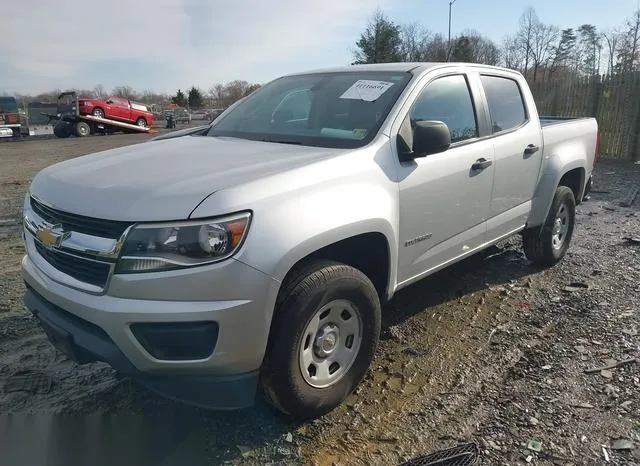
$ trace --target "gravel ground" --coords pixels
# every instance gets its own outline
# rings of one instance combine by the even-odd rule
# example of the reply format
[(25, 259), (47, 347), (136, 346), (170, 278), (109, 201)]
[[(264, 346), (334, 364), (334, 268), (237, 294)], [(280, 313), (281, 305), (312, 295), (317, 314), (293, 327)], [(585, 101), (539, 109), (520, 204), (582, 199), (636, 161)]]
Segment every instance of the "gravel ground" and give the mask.
[[(21, 203), (30, 178), (43, 167), (69, 157), (146, 140), (148, 135), (111, 136), (77, 139), (32, 141), (0, 145), (0, 376), (0, 413), (14, 416), (0, 416), (0, 448), (9, 464), (76, 464), (84, 457), (84, 464), (191, 464), (391, 464), (462, 442), (477, 442), (483, 465), (537, 464), (542, 465), (640, 464), (640, 365), (633, 359), (640, 357), (640, 246), (623, 238), (640, 236), (640, 198), (628, 208), (619, 204), (640, 182), (640, 165), (600, 160), (592, 199), (579, 207), (574, 241), (567, 257), (553, 269), (534, 269), (524, 258), (517, 237), (402, 291), (385, 307), (382, 338), (376, 359), (364, 382), (344, 405), (321, 419), (306, 423), (291, 423), (261, 402), (251, 409), (230, 413), (196, 410), (160, 398), (118, 376), (105, 364), (76, 365), (52, 349), (34, 320), (24, 314), (19, 264), (23, 251), (18, 232)], [(33, 449), (33, 439), (52, 441), (54, 431), (57, 444), (68, 442), (74, 446)], [(87, 450), (78, 449), (78, 433), (92, 439)], [(31, 383), (22, 390), (13, 390), (22, 379)]]

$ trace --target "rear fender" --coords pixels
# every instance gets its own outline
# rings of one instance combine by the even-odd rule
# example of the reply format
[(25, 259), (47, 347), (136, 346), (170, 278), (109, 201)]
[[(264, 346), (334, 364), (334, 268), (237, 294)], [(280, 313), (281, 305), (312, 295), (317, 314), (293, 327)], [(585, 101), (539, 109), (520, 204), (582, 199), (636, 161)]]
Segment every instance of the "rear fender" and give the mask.
[[(551, 155), (544, 161), (545, 169), (539, 181), (533, 198), (531, 211), (526, 224), (528, 228), (536, 227), (544, 224), (546, 218), (552, 203), (555, 192), (563, 176), (570, 171), (579, 168), (585, 170), (586, 158), (578, 156), (570, 159), (555, 155)], [(580, 191), (582, 196), (585, 188), (584, 179)]]

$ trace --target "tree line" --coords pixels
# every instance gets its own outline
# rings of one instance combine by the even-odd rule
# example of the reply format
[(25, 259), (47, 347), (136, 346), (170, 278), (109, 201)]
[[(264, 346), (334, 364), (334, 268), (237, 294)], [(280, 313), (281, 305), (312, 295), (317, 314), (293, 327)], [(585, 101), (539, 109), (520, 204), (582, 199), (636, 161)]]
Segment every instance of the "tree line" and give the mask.
[[(220, 83), (214, 84), (208, 91), (204, 91), (194, 85), (184, 92), (179, 88), (175, 94), (158, 93), (147, 90), (141, 92), (134, 89), (130, 86), (116, 86), (109, 92), (100, 84), (91, 89), (74, 89), (80, 97), (106, 98), (111, 96), (125, 98), (161, 108), (173, 104), (194, 110), (205, 108), (226, 108), (234, 102), (256, 90), (261, 85), (241, 80), (235, 80), (224, 84)], [(55, 89), (51, 91), (35, 95), (17, 95), (18, 100), (22, 103), (27, 104), (31, 102), (56, 102), (58, 96), (63, 90)]]
[[(380, 10), (376, 10), (352, 51), (354, 64), (367, 63), (426, 61), (442, 62), (455, 61), (500, 65), (521, 71), (532, 82), (543, 82), (568, 76), (586, 76), (604, 73), (611, 75), (640, 71), (640, 7), (618, 27), (612, 30), (601, 31), (593, 24), (584, 24), (560, 30), (557, 25), (544, 23), (538, 16), (534, 8), (527, 8), (520, 17), (515, 31), (498, 43), (475, 30), (467, 29), (449, 39), (442, 34), (431, 31), (418, 22), (407, 24), (397, 24)], [(138, 91), (129, 86), (117, 86), (108, 93), (102, 84), (90, 89), (75, 89), (81, 96), (103, 98), (110, 96), (124, 97), (162, 108), (172, 103), (193, 109), (206, 108), (225, 108), (261, 86), (241, 79), (225, 83), (215, 84), (206, 91), (194, 86), (185, 91), (178, 89), (174, 95), (149, 91)], [(39, 95), (16, 95), (21, 102), (55, 102), (61, 89), (56, 89)]]
[(480, 63), (491, 65), (500, 65), (521, 71), (533, 82), (550, 80), (560, 76), (573, 75), (617, 74), (640, 70), (640, 9), (636, 10), (619, 28), (602, 32), (593, 24), (584, 24), (560, 30), (559, 26), (544, 23), (538, 16), (534, 8), (527, 8), (519, 19), (517, 29), (499, 44), (475, 30), (468, 29), (448, 40), (440, 33), (433, 33), (418, 22), (407, 24), (397, 24), (379, 9), (375, 11), (366, 28), (360, 36), (353, 51), (353, 64), (393, 62), (444, 62), (448, 61)]

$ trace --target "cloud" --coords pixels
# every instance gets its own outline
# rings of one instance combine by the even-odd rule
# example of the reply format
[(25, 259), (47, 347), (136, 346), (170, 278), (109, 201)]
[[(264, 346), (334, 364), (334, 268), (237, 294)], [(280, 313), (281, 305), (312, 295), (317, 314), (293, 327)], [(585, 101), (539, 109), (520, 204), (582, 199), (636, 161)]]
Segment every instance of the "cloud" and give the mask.
[(53, 2), (46, 0), (24, 0), (3, 5), (3, 21), (2, 34), (5, 39), (0, 45), (0, 70), (8, 78), (0, 81), (0, 91), (37, 92), (59, 87), (92, 87), (100, 82), (108, 88), (118, 85), (130, 85), (136, 88), (153, 88), (164, 91), (195, 84), (207, 89), (214, 83), (237, 79), (263, 81), (285, 73), (307, 68), (347, 63), (350, 58), (349, 50), (374, 9), (388, 1), (362, 0), (269, 0), (155, 0), (151, 2), (124, 0), (111, 0), (107, 3), (83, 2), (76, 0)]

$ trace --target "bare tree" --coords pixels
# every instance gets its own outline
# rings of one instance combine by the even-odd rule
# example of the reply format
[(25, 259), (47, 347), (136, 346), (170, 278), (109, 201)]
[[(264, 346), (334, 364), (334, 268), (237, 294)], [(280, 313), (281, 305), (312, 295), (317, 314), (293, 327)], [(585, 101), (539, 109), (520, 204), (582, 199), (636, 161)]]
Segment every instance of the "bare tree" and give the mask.
[(220, 103), (224, 98), (224, 85), (220, 83), (217, 83), (209, 89), (209, 95), (211, 99), (211, 100), (215, 102), (215, 105), (221, 105)]
[(137, 98), (137, 94), (133, 89), (131, 86), (116, 86), (112, 91), (111, 95), (115, 96), (116, 97), (121, 97), (131, 99), (135, 99)]
[(621, 34), (618, 30), (613, 30), (606, 32), (602, 33), (602, 37), (606, 48), (607, 64), (607, 74), (613, 74), (616, 67), (617, 62), (618, 50), (620, 44)]
[(262, 86), (260, 84), (250, 83), (243, 80), (236, 80), (225, 84), (218, 83), (210, 88), (208, 96), (212, 100), (214, 105), (225, 108), (240, 99), (250, 94)]
[(619, 71), (624, 72), (633, 71), (640, 68), (640, 8), (634, 12), (634, 14), (626, 22), (626, 26), (622, 36), (622, 39), (618, 48), (618, 64)]
[(471, 52), (471, 62), (497, 66), (500, 63), (502, 52), (498, 46), (490, 39), (480, 34), (478, 31), (470, 29), (462, 32), (461, 36), (465, 37), (468, 41)]
[(412, 23), (401, 26), (400, 31), (400, 39), (401, 37), (400, 50), (401, 60), (407, 62), (424, 61), (425, 59), (428, 44), (431, 37), (431, 33), (417, 22)]
[(107, 94), (105, 89), (103, 85), (99, 84), (95, 86), (93, 90), (93, 94), (96, 98), (100, 98), (101, 99), (107, 97)]
[(526, 53), (517, 36), (506, 36), (502, 44), (502, 57), (504, 66), (511, 69), (524, 71), (525, 63), (525, 57)]
[(440, 62), (446, 62), (448, 57), (448, 50), (449, 52), (448, 42), (442, 34), (438, 33), (431, 37), (427, 42), (424, 47), (423, 61)]
[(524, 61), (523, 72), (526, 73), (529, 69), (534, 31), (541, 23), (534, 9), (529, 7), (521, 16), (519, 20), (519, 29), (516, 36), (516, 42), (522, 49), (524, 53)]
[(540, 22), (535, 28), (532, 35), (529, 50), (532, 62), (533, 70), (533, 82), (537, 82), (536, 81), (540, 68), (548, 68), (549, 62), (552, 57), (552, 53), (554, 49), (554, 45), (557, 41), (559, 36), (559, 30), (557, 26), (551, 25), (546, 25)]

